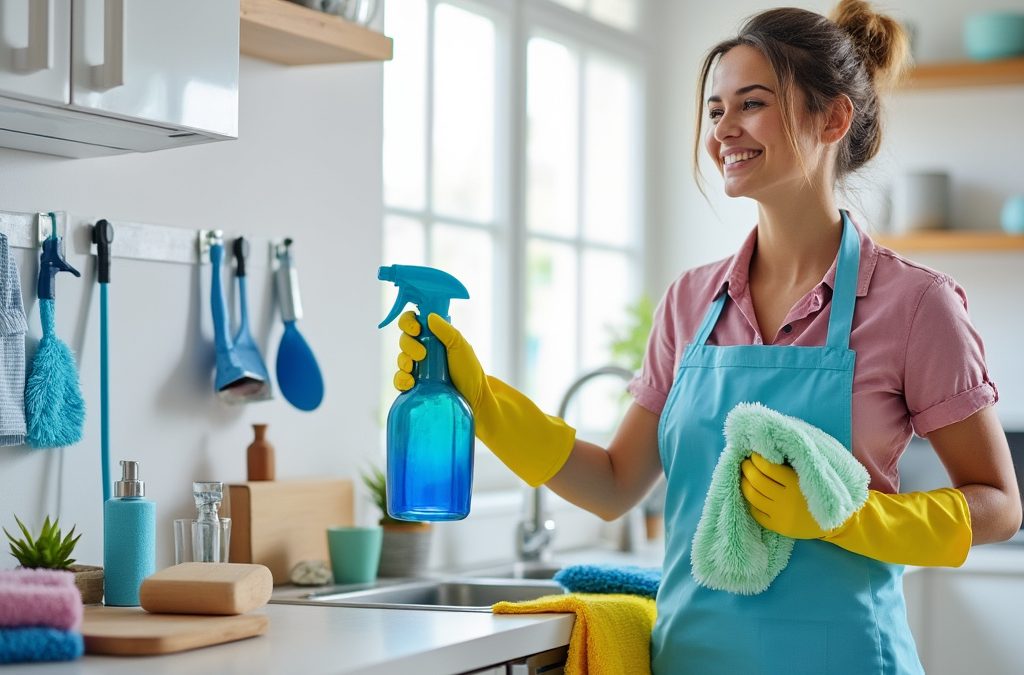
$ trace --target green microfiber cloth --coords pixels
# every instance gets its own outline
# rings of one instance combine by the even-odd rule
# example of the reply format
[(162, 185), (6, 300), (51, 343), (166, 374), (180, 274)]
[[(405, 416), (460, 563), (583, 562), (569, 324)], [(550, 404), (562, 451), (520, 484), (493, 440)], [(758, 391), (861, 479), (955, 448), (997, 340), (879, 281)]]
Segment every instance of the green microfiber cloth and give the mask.
[(702, 586), (744, 595), (763, 593), (788, 563), (795, 540), (765, 529), (754, 520), (740, 488), (740, 463), (755, 452), (776, 464), (789, 463), (799, 476), (799, 484), (814, 518), (823, 529), (829, 530), (839, 526), (865, 503), (868, 496), (869, 475), (866, 470), (838, 440), (802, 420), (784, 415), (758, 403), (740, 403), (728, 413), (724, 427), (726, 443), (715, 469), (693, 541), (691, 563), (693, 577)]

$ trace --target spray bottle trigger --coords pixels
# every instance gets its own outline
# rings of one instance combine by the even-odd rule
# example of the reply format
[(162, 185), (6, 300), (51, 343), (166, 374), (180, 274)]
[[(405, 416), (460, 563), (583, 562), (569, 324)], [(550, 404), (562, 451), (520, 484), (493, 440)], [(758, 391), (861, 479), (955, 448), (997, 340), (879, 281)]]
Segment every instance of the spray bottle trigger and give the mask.
[(406, 298), (406, 294), (400, 290), (396, 301), (388, 315), (378, 326), (378, 328), (383, 328), (395, 320), (404, 309), (409, 300)]

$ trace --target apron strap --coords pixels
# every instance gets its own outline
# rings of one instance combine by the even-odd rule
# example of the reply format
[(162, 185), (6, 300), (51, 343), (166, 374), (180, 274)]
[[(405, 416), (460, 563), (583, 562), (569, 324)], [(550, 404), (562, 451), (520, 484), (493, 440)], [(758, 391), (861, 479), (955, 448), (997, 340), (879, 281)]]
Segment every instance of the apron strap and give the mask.
[(722, 290), (709, 307), (696, 334), (693, 343), (698, 346), (704, 346), (714, 327), (715, 326), (726, 301), (728, 294), (726, 290)]
[(845, 350), (849, 349), (849, 341), (856, 298), (857, 282), (859, 272), (860, 244), (856, 229), (850, 220), (846, 210), (841, 210), (843, 226), (843, 233), (837, 263), (826, 346)]

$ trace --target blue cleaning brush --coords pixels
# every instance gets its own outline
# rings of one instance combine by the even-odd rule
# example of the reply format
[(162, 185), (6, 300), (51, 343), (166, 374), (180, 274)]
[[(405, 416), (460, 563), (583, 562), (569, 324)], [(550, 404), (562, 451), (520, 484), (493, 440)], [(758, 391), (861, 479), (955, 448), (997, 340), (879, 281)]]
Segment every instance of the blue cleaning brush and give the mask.
[(51, 448), (71, 445), (81, 440), (85, 414), (85, 406), (80, 387), (77, 369), (73, 354), (66, 344), (56, 334), (54, 296), (56, 273), (63, 271), (70, 272), (77, 277), (81, 274), (65, 261), (60, 250), (60, 240), (56, 235), (57, 220), (55, 214), (50, 213), (52, 228), (50, 237), (44, 240), (37, 283), (42, 334), (26, 383), (25, 398), (28, 443), (34, 448)]

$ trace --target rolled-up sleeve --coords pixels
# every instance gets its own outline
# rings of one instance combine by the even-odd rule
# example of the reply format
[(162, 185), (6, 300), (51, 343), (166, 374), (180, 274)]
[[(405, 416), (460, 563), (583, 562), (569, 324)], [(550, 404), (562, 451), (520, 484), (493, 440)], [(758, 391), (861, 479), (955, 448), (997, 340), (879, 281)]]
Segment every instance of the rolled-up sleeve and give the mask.
[(914, 430), (919, 436), (926, 436), (934, 430), (963, 420), (998, 400), (998, 392), (988, 373), (982, 339), (969, 319), (966, 294), (952, 279), (943, 276), (936, 279), (923, 294), (912, 320), (906, 348), (904, 394)]
[(628, 385), (628, 390), (640, 406), (656, 414), (660, 414), (664, 407), (673, 382), (676, 356), (676, 343), (675, 336), (676, 326), (672, 308), (675, 284), (665, 294), (659, 303), (654, 313), (651, 330), (641, 371)]

